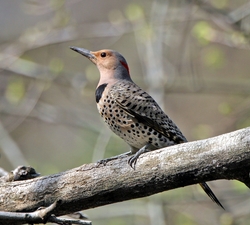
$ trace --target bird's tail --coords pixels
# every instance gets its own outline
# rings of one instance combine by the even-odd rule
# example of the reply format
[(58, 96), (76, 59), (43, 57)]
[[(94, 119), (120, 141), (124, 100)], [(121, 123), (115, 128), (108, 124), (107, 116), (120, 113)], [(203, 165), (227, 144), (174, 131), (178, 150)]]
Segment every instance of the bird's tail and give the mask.
[(199, 184), (205, 192), (211, 199), (213, 202), (214, 202), (219, 206), (225, 210), (225, 209), (218, 199), (217, 198), (213, 192), (207, 184), (208, 183), (202, 182), (204, 183), (199, 183)]

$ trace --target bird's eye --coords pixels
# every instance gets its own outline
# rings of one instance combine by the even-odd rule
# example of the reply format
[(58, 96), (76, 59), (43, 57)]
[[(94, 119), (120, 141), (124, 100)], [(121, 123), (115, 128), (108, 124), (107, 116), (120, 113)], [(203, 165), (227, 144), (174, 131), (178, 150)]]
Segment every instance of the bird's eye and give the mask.
[(106, 57), (106, 52), (102, 52), (101, 55), (101, 57)]

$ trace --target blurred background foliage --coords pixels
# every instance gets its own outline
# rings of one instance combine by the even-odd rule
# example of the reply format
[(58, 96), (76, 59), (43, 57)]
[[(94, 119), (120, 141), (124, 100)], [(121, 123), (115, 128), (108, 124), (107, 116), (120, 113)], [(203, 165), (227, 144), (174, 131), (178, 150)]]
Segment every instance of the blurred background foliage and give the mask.
[[(102, 158), (119, 154), (128, 150), (126, 144), (108, 130), (100, 118), (96, 109), (94, 94), (99, 77), (97, 69), (87, 60), (69, 49), (71, 45), (94, 50), (107, 48), (116, 50), (124, 55), (129, 64), (133, 80), (152, 95), (159, 103), (165, 111), (178, 125), (189, 141), (206, 138), (250, 126), (250, 65), (249, 61), (250, 7), (250, 0), (142, 0), (138, 1), (126, 0), (85, 1), (81, 0), (64, 1), (60, 0), (10, 0), (0, 2), (0, 137), (1, 167), (10, 170), (19, 165), (30, 165), (43, 175), (55, 173), (79, 166), (84, 163), (94, 162)], [(217, 181), (209, 183), (227, 210), (222, 212), (197, 186), (181, 188), (145, 198), (102, 207), (85, 211), (94, 224), (150, 224), (159, 225), (168, 224), (197, 225), (218, 224), (227, 225), (249, 224), (250, 212), (249, 202), (250, 196), (248, 189), (238, 181)]]

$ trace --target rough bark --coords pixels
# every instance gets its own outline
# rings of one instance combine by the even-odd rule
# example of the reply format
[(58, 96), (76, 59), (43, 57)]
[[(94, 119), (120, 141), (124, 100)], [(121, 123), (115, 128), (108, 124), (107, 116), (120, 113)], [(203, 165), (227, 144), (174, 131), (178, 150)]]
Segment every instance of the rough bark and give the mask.
[(55, 211), (55, 215), (61, 215), (118, 202), (146, 196), (176, 188), (211, 180), (224, 179), (235, 179), (243, 182), (250, 188), (249, 170), (250, 172), (250, 127), (226, 134), (204, 140), (196, 141), (161, 149), (148, 153), (144, 154), (140, 157), (134, 171), (127, 163), (128, 158), (124, 158), (111, 161), (105, 165), (99, 165), (96, 163), (86, 164), (74, 169), (57, 174), (46, 176), (24, 181), (6, 182), (0, 184), (0, 211), (23, 212), (34, 211), (39, 207), (45, 207), (60, 199), (63, 203)]

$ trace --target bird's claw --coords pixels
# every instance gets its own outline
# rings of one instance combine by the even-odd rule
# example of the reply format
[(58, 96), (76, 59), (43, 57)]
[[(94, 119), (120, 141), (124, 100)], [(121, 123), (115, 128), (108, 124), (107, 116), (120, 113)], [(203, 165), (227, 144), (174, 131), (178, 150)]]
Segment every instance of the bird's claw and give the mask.
[(131, 168), (135, 170), (135, 168), (138, 158), (135, 154), (134, 156), (130, 157), (128, 161), (128, 165), (129, 164)]
[(98, 167), (100, 165), (104, 165), (104, 166), (111, 160), (106, 159), (102, 159), (97, 161)]
[(151, 144), (149, 143), (148, 143), (138, 151), (132, 156), (129, 158), (128, 163), (131, 167), (131, 168), (135, 169), (135, 168), (137, 161), (141, 154), (143, 154), (149, 151), (151, 149), (149, 148)]
[(130, 152), (126, 152), (128, 153), (125, 153), (115, 156), (109, 158), (103, 159), (97, 161), (98, 167), (100, 165), (104, 165), (105, 166), (108, 162), (118, 159), (126, 157), (132, 153)]

